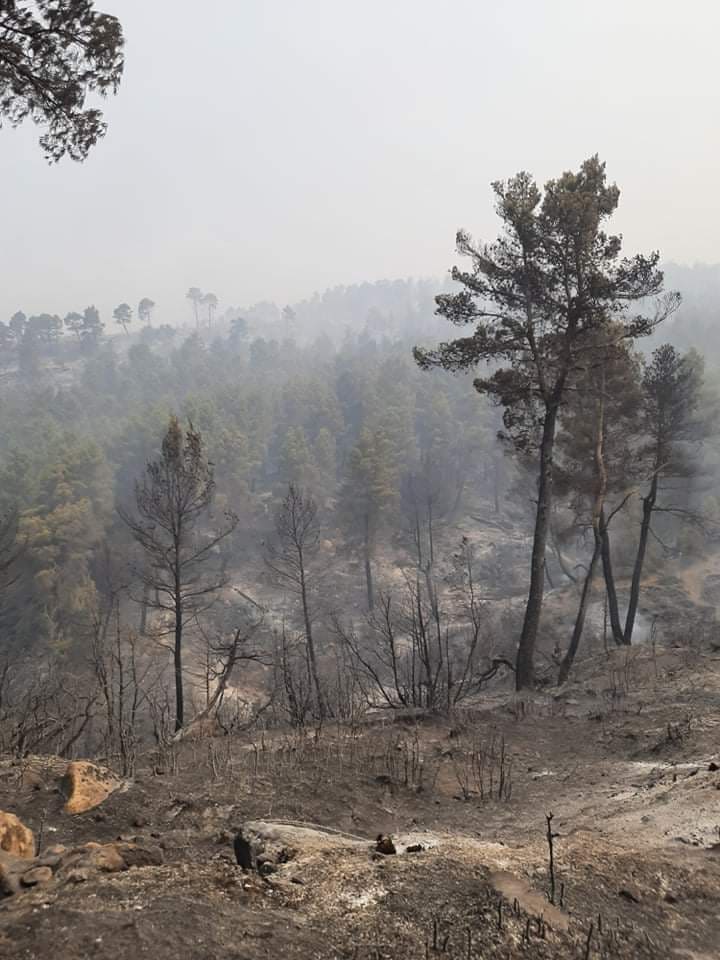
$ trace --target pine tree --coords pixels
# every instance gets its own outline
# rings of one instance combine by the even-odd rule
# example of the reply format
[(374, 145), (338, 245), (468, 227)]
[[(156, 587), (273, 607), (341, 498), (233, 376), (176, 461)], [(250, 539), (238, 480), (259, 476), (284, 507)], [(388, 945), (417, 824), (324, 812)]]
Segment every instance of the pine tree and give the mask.
[(361, 544), (364, 562), (368, 608), (372, 610), (374, 606), (374, 592), (372, 566), (380, 525), (396, 500), (398, 492), (398, 480), (390, 444), (383, 431), (372, 432), (365, 427), (361, 432), (358, 444), (353, 448), (349, 456), (345, 479), (340, 492), (340, 508), (342, 520), (349, 538)]
[(472, 326), (471, 335), (441, 344), (435, 349), (415, 348), (415, 359), (424, 370), (437, 366), (453, 371), (473, 369), (482, 361), (493, 363), (493, 372), (475, 380), (475, 388), (503, 407), (505, 428), (520, 450), (537, 449), (539, 454), (537, 498), (528, 595), (516, 662), (516, 684), (519, 690), (534, 684), (534, 653), (543, 605), (546, 551), (553, 494), (553, 460), (558, 419), (573, 372), (584, 363), (587, 337), (613, 326), (625, 340), (647, 334), (676, 307), (679, 298), (673, 295), (658, 303), (654, 316), (630, 312), (630, 305), (661, 293), (664, 276), (658, 268), (659, 254), (621, 258), (621, 237), (608, 235), (602, 228), (618, 207), (619, 189), (606, 181), (605, 166), (594, 156), (576, 173), (568, 172), (546, 184), (543, 195), (527, 172), (493, 186), (504, 231), (494, 243), (477, 246), (463, 230), (457, 234), (457, 251), (472, 262), (469, 271), (454, 267), (452, 277), (462, 290), (437, 296), (438, 313), (457, 326)]
[(210, 563), (216, 547), (237, 527), (237, 517), (227, 513), (225, 525), (205, 535), (198, 529), (201, 521), (206, 519), (215, 494), (214, 471), (206, 456), (201, 436), (190, 423), (184, 436), (177, 418), (172, 416), (162, 443), (160, 458), (148, 463), (144, 477), (135, 484), (135, 512), (122, 509), (119, 513), (142, 552), (134, 571), (143, 588), (143, 602), (153, 596), (152, 605), (172, 618), (173, 656), (176, 705), (175, 726), (178, 731), (185, 723), (183, 650), (185, 626), (208, 606), (226, 581), (222, 571), (215, 571)]
[(283, 484), (291, 483), (300, 484), (304, 483), (309, 477), (309, 472), (312, 462), (312, 455), (303, 427), (290, 427), (286, 433), (281, 446), (279, 461), (279, 475)]

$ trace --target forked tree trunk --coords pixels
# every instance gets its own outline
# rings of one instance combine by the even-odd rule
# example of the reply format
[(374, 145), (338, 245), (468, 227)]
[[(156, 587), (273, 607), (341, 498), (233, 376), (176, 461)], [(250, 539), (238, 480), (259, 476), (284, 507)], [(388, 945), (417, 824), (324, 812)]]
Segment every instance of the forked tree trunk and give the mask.
[(595, 440), (593, 454), (595, 477), (595, 490), (592, 509), (593, 552), (583, 585), (571, 641), (560, 668), (558, 682), (563, 684), (568, 677), (578, 650), (584, 628), (589, 601), (591, 596), (596, 567), (602, 551), (603, 533), (603, 515), (608, 483), (607, 469), (605, 459), (605, 389), (606, 381), (604, 363), (600, 372), (599, 393), (597, 408)]
[(609, 532), (604, 514), (601, 517), (601, 531), (602, 537), (601, 552), (608, 607), (608, 611), (613, 639), (616, 645), (624, 645), (624, 635), (620, 619), (617, 593), (612, 565)]
[(558, 678), (558, 683), (563, 683), (567, 680), (577, 652), (583, 632), (597, 564), (601, 551), (600, 543), (596, 542), (584, 582), (571, 640), (568, 649), (560, 667)]
[(558, 408), (555, 403), (546, 408), (540, 452), (540, 470), (536, 516), (532, 551), (529, 590), (516, 663), (516, 689), (521, 690), (532, 686), (534, 679), (534, 653), (542, 609), (544, 590), (545, 562), (552, 499), (553, 457)]
[(640, 535), (631, 584), (630, 595), (623, 637), (624, 645), (631, 645), (632, 637), (638, 606), (642, 575), (646, 553), (652, 515), (656, 503), (658, 488), (658, 471), (656, 470), (653, 476), (649, 492), (647, 496), (643, 498), (643, 515), (641, 523)]

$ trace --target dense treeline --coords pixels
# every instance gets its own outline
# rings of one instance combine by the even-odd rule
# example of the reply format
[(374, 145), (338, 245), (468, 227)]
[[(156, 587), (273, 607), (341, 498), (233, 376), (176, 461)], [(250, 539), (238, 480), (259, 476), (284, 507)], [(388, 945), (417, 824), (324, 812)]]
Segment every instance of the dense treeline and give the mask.
[(367, 524), (372, 535), (391, 507), (396, 514), (402, 485), (413, 473), (442, 471), (445, 498), (456, 510), (473, 476), (492, 473), (497, 457), (488, 466), (480, 454), (483, 444), (493, 446), (493, 413), (481, 410), (462, 379), (424, 377), (414, 368), (407, 341), (374, 338), (365, 330), (336, 350), (326, 337), (300, 348), (295, 341), (249, 337), (239, 323), (231, 323), (224, 335), (190, 335), (174, 345), (139, 334), (128, 347), (113, 340), (99, 343), (88, 357), (46, 358), (30, 378), (10, 368), (11, 382), (3, 395), (2, 510), (19, 512), (19, 538), (26, 543), (24, 571), (13, 587), (14, 601), (3, 616), (15, 624), (4, 640), (24, 646), (45, 641), (62, 645), (95, 600), (97, 552), (116, 536), (115, 507), (133, 500), (133, 484), (160, 446), (171, 412), (198, 430), (213, 462), (218, 503), (244, 519), (238, 540), (270, 525), (274, 504), (291, 481), (311, 489), (352, 540)]

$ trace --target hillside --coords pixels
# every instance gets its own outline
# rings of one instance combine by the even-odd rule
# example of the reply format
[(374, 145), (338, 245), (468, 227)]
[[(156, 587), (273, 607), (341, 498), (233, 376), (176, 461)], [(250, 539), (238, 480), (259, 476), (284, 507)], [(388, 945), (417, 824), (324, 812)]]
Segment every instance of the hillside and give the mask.
[[(0, 902), (0, 936), (14, 957), (113, 958), (124, 955), (201, 958), (270, 957), (411, 958), (443, 954), (453, 958), (714, 958), (720, 937), (720, 758), (717, 745), (720, 656), (710, 648), (684, 645), (653, 650), (648, 646), (588, 659), (574, 682), (556, 693), (520, 700), (500, 683), (484, 699), (444, 720), (421, 714), (345, 728), (330, 724), (305, 731), (276, 730), (177, 743), (170, 756), (144, 755), (133, 780), (85, 815), (63, 814), (57, 764), (35, 758), (1, 763), (0, 808), (17, 814), (47, 845), (122, 842), (161, 852), (162, 863), (106, 873), (92, 872), (80, 883), (60, 877)], [(272, 873), (244, 875), (234, 861), (231, 838), (242, 823), (247, 834), (262, 842)], [(549, 904), (547, 822), (553, 813), (556, 906)], [(392, 834), (398, 851), (395, 856), (372, 853), (377, 833)]]

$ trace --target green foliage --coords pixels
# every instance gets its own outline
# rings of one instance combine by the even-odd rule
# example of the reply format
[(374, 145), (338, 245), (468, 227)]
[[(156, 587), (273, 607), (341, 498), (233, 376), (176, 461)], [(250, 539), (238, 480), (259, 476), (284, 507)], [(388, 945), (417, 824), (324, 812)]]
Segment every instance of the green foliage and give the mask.
[(281, 443), (278, 470), (279, 478), (283, 487), (286, 487), (288, 483), (303, 485), (309, 477), (312, 466), (312, 454), (302, 427), (289, 427)]
[(370, 545), (374, 545), (381, 522), (398, 497), (398, 477), (395, 459), (389, 438), (380, 430), (372, 431), (364, 427), (357, 444), (350, 453), (345, 478), (340, 491), (340, 511), (349, 538), (366, 540)]
[(95, 608), (96, 590), (92, 575), (93, 555), (104, 536), (112, 507), (110, 473), (102, 452), (94, 442), (79, 441), (70, 434), (51, 437), (43, 454), (45, 461), (32, 484), (19, 496), (19, 475), (23, 467), (31, 474), (36, 468), (30, 459), (16, 454), (4, 478), (10, 487), (15, 486), (21, 508), (19, 514), (19, 538), (25, 545), (19, 576), (7, 603), (13, 612), (6, 616), (6, 628), (11, 645), (31, 646), (45, 642), (57, 647), (64, 647), (87, 638)]
[(121, 326), (126, 334), (128, 332), (128, 327), (132, 320), (132, 309), (128, 303), (124, 302), (116, 307), (113, 312), (113, 316), (117, 324)]
[(122, 29), (115, 17), (95, 11), (93, 0), (16, 0), (0, 5), (0, 114), (15, 126), (27, 118), (48, 128), (39, 140), (47, 158), (55, 162), (66, 154), (76, 160), (84, 160), (89, 150), (107, 130), (99, 109), (85, 106), (86, 94), (93, 92), (103, 95), (117, 92), (124, 65)]
[(137, 314), (140, 321), (143, 325), (151, 325), (152, 317), (152, 312), (156, 305), (150, 298), (144, 297), (138, 302)]

